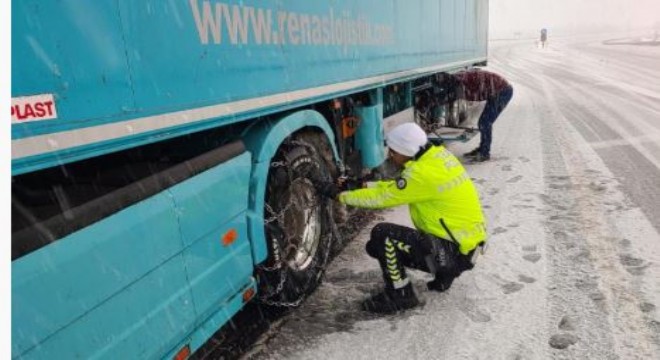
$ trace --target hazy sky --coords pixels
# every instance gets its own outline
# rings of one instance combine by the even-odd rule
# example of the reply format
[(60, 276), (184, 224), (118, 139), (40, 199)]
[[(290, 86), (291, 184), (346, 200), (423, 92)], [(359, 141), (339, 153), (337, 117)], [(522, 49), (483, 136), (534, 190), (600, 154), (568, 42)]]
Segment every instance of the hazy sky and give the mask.
[(548, 28), (549, 34), (555, 33), (582, 32), (592, 29), (602, 29), (606, 26), (614, 27), (625, 30), (651, 27), (655, 25), (660, 27), (660, 0), (490, 0), (490, 38), (512, 37), (516, 32), (520, 32), (522, 36), (537, 32), (543, 27)]

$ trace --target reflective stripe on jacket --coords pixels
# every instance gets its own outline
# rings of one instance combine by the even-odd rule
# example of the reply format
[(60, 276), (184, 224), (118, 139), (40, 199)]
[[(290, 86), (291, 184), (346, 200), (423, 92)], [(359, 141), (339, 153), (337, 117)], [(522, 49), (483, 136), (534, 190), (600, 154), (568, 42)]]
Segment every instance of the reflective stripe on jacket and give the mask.
[(451, 236), (446, 231), (440, 221), (441, 218), (458, 243), (460, 252), (466, 255), (487, 238), (484, 218), (476, 189), (469, 176), (457, 158), (442, 146), (432, 146), (416, 160), (409, 161), (405, 164), (400, 179), (376, 182), (373, 187), (343, 192), (338, 197), (342, 203), (356, 207), (377, 209), (409, 204), (409, 210), (413, 224), (420, 231), (450, 240)]

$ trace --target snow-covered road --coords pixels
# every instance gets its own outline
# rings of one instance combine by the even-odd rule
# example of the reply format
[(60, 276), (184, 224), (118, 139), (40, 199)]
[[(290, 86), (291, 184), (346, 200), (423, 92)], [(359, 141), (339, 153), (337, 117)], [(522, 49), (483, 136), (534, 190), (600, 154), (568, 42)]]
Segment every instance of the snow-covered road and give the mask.
[[(425, 285), (431, 275), (411, 270), (412, 281), (424, 306), (398, 315), (378, 317), (359, 311), (359, 301), (383, 285), (377, 262), (365, 254), (364, 247), (371, 225), (332, 262), (321, 288), (297, 311), (283, 319), (246, 358), (289, 359), (660, 359), (660, 159), (660, 46), (604, 45), (599, 40), (554, 40), (547, 49), (537, 49), (531, 41), (492, 43), (489, 55), (489, 67), (510, 79), (515, 88), (512, 102), (495, 124), (493, 156), (490, 162), (465, 165), (479, 190), (489, 224), (489, 250), (474, 270), (463, 274), (446, 293), (427, 292)], [(411, 225), (405, 206), (383, 212), (381, 220)], [(467, 144), (451, 144), (448, 148), (458, 155), (475, 147), (477, 137)]]

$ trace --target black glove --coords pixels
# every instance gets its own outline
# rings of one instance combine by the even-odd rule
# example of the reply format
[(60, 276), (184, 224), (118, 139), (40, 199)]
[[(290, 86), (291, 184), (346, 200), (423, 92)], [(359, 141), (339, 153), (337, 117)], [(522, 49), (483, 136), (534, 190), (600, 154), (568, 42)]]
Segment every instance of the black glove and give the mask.
[(356, 178), (347, 178), (342, 181), (342, 182), (340, 186), (341, 190), (343, 191), (359, 189), (363, 187), (363, 183), (362, 179)]
[(347, 191), (359, 189), (366, 187), (366, 182), (375, 180), (375, 176), (372, 172), (361, 177), (358, 177), (347, 175), (340, 177), (338, 181), (338, 185), (341, 191)]
[(320, 195), (333, 199), (337, 198), (341, 191), (337, 185), (331, 182), (320, 182), (316, 187), (317, 190)]

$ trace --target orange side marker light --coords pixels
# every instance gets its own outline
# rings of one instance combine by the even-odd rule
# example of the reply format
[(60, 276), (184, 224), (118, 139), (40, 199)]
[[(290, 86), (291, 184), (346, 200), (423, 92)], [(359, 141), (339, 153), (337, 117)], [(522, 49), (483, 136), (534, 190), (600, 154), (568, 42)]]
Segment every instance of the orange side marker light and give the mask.
[(250, 287), (243, 292), (243, 302), (246, 303), (251, 300), (254, 296), (255, 295), (255, 291), (254, 289)]
[(225, 233), (222, 237), (222, 245), (224, 246), (228, 246), (232, 244), (238, 237), (238, 233), (237, 233), (236, 229), (231, 229)]
[(190, 349), (189, 345), (185, 345), (174, 357), (173, 360), (183, 360), (187, 359), (190, 355)]

